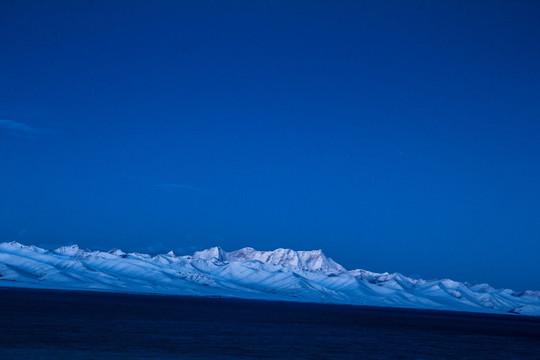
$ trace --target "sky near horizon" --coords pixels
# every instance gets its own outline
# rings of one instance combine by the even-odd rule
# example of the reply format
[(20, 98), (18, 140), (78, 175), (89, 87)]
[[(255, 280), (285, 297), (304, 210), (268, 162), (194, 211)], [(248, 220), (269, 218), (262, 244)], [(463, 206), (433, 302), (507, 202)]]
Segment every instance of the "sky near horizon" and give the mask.
[(70, 244), (104, 250), (119, 248), (129, 251), (188, 253), (215, 245), (230, 251), (247, 246), (266, 251), (281, 247), (302, 250), (320, 249), (348, 269), (358, 268), (490, 284), (520, 290), (540, 288), (540, 3), (536, 1), (143, 1), (4, 1), (0, 6), (0, 240), (51, 247)]

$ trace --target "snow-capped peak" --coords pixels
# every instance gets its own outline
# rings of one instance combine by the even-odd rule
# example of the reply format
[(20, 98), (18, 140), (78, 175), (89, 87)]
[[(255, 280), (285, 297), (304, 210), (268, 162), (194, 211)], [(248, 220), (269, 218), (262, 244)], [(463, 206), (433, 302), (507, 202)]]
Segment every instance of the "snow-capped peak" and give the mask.
[(4, 246), (8, 247), (12, 249), (22, 249), (30, 251), (39, 253), (43, 253), (47, 251), (47, 250), (38, 247), (34, 245), (29, 245), (31, 246), (24, 245), (16, 241), (13, 241), (9, 242), (1, 243), (0, 246)]
[(204, 250), (195, 252), (193, 256), (193, 258), (197, 258), (209, 261), (214, 259), (222, 262), (227, 260), (227, 256), (225, 251), (220, 247), (211, 247), (211, 248)]
[(346, 271), (343, 267), (331, 259), (325, 256), (322, 250), (302, 251), (296, 251), (289, 249), (280, 248), (272, 251), (258, 251), (250, 247), (246, 247), (232, 252), (226, 252), (222, 249), (218, 247), (214, 247), (209, 249), (197, 252), (192, 257), (207, 260), (215, 259), (222, 262), (226, 261), (231, 262), (241, 262), (253, 260), (259, 261), (267, 264), (278, 265), (311, 271), (342, 272)]
[(82, 251), (78, 245), (74, 244), (75, 245), (65, 246), (61, 247), (54, 250), (55, 253), (65, 255), (72, 256), (76, 255)]
[(23, 245), (20, 243), (16, 241), (10, 241), (12, 242), (3, 243), (3, 245), (5, 245), (15, 248), (23, 248), (28, 246)]
[(115, 255), (118, 256), (122, 256), (126, 255), (126, 253), (120, 249), (114, 249), (110, 251), (109, 250), (109, 254)]

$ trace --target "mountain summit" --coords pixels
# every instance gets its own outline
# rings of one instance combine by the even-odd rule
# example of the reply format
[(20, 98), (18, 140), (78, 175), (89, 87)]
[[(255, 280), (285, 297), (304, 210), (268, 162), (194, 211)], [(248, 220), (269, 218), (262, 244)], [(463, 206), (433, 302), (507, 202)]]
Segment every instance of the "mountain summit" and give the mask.
[(280, 248), (272, 251), (258, 251), (250, 247), (246, 247), (232, 252), (226, 252), (222, 249), (218, 247), (213, 247), (209, 249), (197, 252), (192, 257), (207, 260), (216, 260), (222, 262), (234, 262), (257, 261), (267, 264), (277, 265), (309, 271), (319, 271), (340, 273), (347, 271), (343, 267), (331, 259), (326, 257), (322, 250), (304, 251), (296, 251), (289, 249), (284, 249)]

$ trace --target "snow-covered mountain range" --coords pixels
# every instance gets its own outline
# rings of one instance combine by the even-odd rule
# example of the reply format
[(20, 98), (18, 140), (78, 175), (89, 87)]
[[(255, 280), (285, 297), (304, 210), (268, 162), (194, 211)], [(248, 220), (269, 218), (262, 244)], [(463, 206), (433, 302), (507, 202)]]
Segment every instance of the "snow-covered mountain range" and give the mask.
[(33, 246), (26, 246), (16, 242), (0, 243), (0, 286), (111, 291), (210, 296), (228, 296), (259, 299), (288, 300), (396, 307), (523, 314), (540, 316), (540, 292), (533, 291), (517, 292), (507, 289), (495, 289), (486, 284), (474, 285), (447, 280), (431, 280), (413, 279), (398, 273), (375, 273), (360, 269), (348, 271), (318, 250), (312, 251), (297, 251), (286, 249), (279, 249), (272, 251), (258, 251), (252, 248), (244, 248), (230, 253), (216, 247), (197, 252), (192, 256), (177, 256), (172, 252), (155, 256), (137, 253), (126, 253), (117, 249), (107, 252), (84, 250), (75, 245), (48, 250)]

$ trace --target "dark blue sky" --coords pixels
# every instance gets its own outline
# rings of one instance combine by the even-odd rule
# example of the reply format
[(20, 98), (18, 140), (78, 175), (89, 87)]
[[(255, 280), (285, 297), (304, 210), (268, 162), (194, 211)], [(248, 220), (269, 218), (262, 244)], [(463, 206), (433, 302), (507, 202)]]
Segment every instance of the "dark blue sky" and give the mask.
[(0, 240), (52, 246), (76, 243), (84, 247), (158, 252), (173, 249), (182, 252), (218, 245), (229, 251), (245, 246), (267, 250), (279, 247), (322, 250), (346, 267), (488, 283), (500, 287), (540, 289), (540, 11), (537, 1), (412, 1), (287, 1), (56, 1), (4, 1), (0, 7)]

